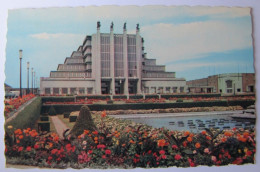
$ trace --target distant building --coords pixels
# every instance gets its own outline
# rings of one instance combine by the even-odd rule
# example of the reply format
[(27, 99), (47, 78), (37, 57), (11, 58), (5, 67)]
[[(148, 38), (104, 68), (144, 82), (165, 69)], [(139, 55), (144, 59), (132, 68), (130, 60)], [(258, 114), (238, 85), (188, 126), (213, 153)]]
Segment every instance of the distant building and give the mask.
[(210, 76), (209, 77), (195, 80), (187, 81), (188, 91), (188, 92), (195, 93), (217, 93), (230, 94), (251, 93), (255, 93), (255, 74), (253, 73), (228, 73), (226, 74), (222, 74)]
[(155, 59), (148, 59), (143, 46), (144, 40), (140, 35), (139, 25), (137, 23), (136, 34), (127, 34), (126, 22), (123, 27), (123, 34), (116, 34), (113, 32), (114, 28), (113, 22), (110, 27), (110, 33), (100, 33), (100, 21), (97, 24), (97, 33), (90, 36), (87, 35), (82, 43), (77, 50), (72, 53), (71, 56), (66, 58), (63, 64), (58, 65), (57, 71), (51, 71), (49, 77), (42, 77), (40, 83), (40, 94), (92, 94), (96, 95), (105, 94), (140, 94), (144, 93), (148, 94), (159, 93), (178, 93), (187, 91), (185, 78), (175, 78), (175, 72), (165, 72), (165, 65), (157, 65)]

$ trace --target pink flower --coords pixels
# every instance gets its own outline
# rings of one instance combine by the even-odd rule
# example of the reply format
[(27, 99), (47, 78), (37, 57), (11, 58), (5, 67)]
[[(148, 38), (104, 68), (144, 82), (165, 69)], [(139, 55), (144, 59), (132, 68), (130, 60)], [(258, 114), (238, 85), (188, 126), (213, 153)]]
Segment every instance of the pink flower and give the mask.
[(179, 147), (176, 145), (172, 145), (173, 150), (174, 149), (177, 149)]
[(162, 155), (162, 159), (166, 159), (168, 157), (166, 155)]
[(164, 155), (165, 153), (165, 151), (164, 150), (160, 150), (159, 153), (160, 155)]
[(18, 150), (18, 152), (21, 152), (23, 149), (23, 147), (19, 147)]
[(98, 147), (96, 148), (100, 149), (104, 149), (106, 146), (102, 144), (100, 144), (96, 146)]
[(207, 148), (205, 148), (204, 151), (204, 153), (209, 153), (209, 149)]
[(213, 162), (216, 162), (217, 160), (216, 156), (212, 156), (211, 159)]
[(174, 158), (176, 159), (174, 160), (179, 160), (183, 157), (180, 156), (182, 155), (176, 154)]

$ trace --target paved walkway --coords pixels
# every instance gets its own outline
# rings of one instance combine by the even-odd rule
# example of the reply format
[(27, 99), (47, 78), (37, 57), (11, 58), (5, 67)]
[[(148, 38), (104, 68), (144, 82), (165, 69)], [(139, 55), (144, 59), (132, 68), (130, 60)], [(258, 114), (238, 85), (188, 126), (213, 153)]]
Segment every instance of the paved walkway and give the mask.
[(56, 116), (50, 116), (51, 119), (53, 123), (57, 133), (62, 140), (63, 138), (63, 132), (67, 129), (69, 129), (65, 123)]

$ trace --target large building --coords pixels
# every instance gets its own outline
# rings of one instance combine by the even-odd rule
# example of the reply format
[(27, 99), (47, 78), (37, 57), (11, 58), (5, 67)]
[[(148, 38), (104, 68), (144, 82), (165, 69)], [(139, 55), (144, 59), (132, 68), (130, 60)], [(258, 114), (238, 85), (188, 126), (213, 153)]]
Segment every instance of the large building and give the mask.
[(144, 51), (144, 40), (140, 35), (139, 23), (136, 27), (136, 34), (127, 34), (126, 22), (123, 27), (123, 34), (115, 34), (113, 31), (113, 23), (111, 23), (110, 29), (110, 33), (101, 33), (100, 30), (101, 24), (97, 21), (97, 33), (86, 36), (83, 42), (76, 51), (72, 52), (71, 56), (66, 58), (63, 64), (58, 65), (57, 71), (50, 71), (50, 77), (42, 77), (40, 83), (40, 94), (92, 94), (96, 95), (105, 94), (126, 94), (124, 95), (135, 94), (172, 93), (179, 93), (187, 91), (185, 78), (175, 78), (175, 72), (166, 72), (164, 65), (156, 65), (156, 59), (149, 59)]
[(255, 74), (253, 73), (225, 73), (227, 74), (222, 74), (209, 76), (206, 78), (199, 79), (195, 80), (187, 81), (188, 91), (188, 92), (195, 93), (217, 93), (230, 94), (251, 93), (255, 93)]

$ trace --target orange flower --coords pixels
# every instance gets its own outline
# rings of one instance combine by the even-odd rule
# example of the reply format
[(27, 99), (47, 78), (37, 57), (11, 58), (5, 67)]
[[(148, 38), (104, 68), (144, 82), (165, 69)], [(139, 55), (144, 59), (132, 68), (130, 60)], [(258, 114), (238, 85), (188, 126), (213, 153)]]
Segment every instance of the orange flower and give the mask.
[(20, 135), (19, 138), (20, 140), (23, 139), (23, 135)]
[(89, 130), (84, 130), (84, 134), (86, 135), (89, 134)]
[(158, 140), (157, 143), (159, 147), (164, 147), (166, 143), (166, 140), (162, 139), (160, 140)]
[(130, 140), (130, 143), (136, 144), (135, 143), (133, 140)]
[(226, 142), (227, 139), (226, 138), (222, 138), (221, 140), (222, 142)]
[(98, 139), (98, 137), (95, 137), (94, 140), (97, 141)]
[(186, 136), (190, 135), (190, 132), (189, 131), (185, 131), (184, 136)]
[(224, 135), (230, 137), (228, 136), (232, 136), (232, 133), (231, 133), (227, 131), (224, 133)]
[(127, 144), (122, 144), (122, 147), (125, 147), (126, 145)]
[(211, 137), (210, 136), (206, 136), (207, 141), (208, 140), (211, 140)]
[(187, 140), (188, 142), (192, 142), (192, 137), (188, 137)]
[(195, 145), (195, 146), (198, 150), (201, 146), (200, 143), (197, 142)]
[(204, 135), (206, 134), (206, 131), (204, 130), (200, 133)]
[(106, 111), (104, 111), (101, 113), (101, 117), (104, 117), (102, 118), (106, 117), (107, 113), (106, 115)]
[(244, 132), (243, 135), (244, 137), (248, 137), (249, 135), (249, 133), (248, 132)]

